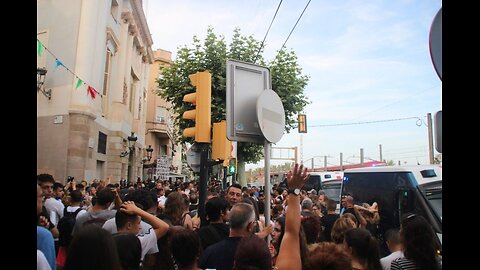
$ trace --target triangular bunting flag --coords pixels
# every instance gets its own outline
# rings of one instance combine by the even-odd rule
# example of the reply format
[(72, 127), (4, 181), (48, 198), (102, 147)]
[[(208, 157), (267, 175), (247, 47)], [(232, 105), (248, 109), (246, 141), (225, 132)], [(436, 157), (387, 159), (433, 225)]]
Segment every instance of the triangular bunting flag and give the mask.
[(87, 90), (87, 94), (91, 94), (89, 95), (93, 98), (91, 99), (95, 99), (96, 93), (96, 91), (93, 87), (89, 86), (88, 86)]
[(38, 40), (37, 41), (37, 52), (38, 56), (42, 56), (43, 51), (43, 47), (44, 48), (42, 43)]
[(83, 81), (79, 78), (77, 76), (78, 81), (77, 79), (76, 89), (78, 89), (83, 83)]
[(55, 70), (58, 66), (62, 65), (60, 66), (64, 66), (62, 62), (58, 59), (56, 59), (55, 62)]

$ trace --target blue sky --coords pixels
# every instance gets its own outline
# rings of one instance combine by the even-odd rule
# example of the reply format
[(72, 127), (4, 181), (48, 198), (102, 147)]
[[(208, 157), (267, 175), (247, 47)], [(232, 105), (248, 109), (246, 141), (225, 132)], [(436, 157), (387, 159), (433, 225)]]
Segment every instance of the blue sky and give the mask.
[[(358, 162), (361, 148), (367, 158), (379, 159), (379, 145), (382, 144), (383, 158), (404, 164), (428, 163), (428, 144), (427, 113), (434, 113), (442, 109), (442, 84), (434, 69), (429, 52), (429, 30), (434, 17), (441, 7), (440, 0), (359, 1), (328, 1), (312, 0), (285, 47), (295, 51), (304, 74), (309, 75), (310, 81), (304, 92), (311, 102), (306, 108), (308, 133), (301, 135), (293, 130), (272, 147), (299, 147), (299, 157), (309, 165), (313, 156), (315, 165), (322, 167), (326, 155), (328, 165), (338, 165), (341, 151), (345, 164)], [(224, 35), (228, 43), (235, 27), (239, 27), (243, 34), (250, 35), (262, 41), (278, 5), (279, 0), (191, 1), (144, 0), (143, 4), (154, 43), (153, 49), (161, 48), (172, 52), (174, 59), (178, 46), (191, 45), (194, 34), (203, 40), (209, 25), (213, 27), (216, 34)], [(284, 42), (308, 1), (304, 0), (284, 0), (267, 37), (264, 58), (271, 61)], [(339, 124), (398, 119), (418, 117), (413, 119), (364, 124), (343, 125)], [(293, 152), (274, 150), (272, 156), (292, 158)], [(247, 169), (264, 165), (260, 163), (247, 165)], [(272, 160), (272, 164), (279, 164), (287, 161)], [(338, 125), (324, 127), (319, 125)]]

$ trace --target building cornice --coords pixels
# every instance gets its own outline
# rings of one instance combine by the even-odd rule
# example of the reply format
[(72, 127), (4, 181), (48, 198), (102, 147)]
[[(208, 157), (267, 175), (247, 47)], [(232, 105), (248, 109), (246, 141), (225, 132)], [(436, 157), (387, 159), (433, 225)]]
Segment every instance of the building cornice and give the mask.
[(153, 44), (153, 42), (145, 16), (141, 2), (142, 1), (136, 0), (130, 0), (130, 3), (132, 7), (133, 15), (133, 19), (137, 22), (136, 25), (137, 26), (142, 40), (143, 40), (147, 51), (146, 56), (149, 64), (152, 64), (154, 60), (153, 53), (151, 47)]

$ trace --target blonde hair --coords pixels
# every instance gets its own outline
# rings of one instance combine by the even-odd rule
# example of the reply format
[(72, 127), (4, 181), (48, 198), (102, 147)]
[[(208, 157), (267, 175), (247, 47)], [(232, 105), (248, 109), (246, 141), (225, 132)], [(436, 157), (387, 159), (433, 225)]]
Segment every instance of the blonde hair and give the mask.
[(344, 215), (337, 219), (334, 224), (331, 231), (331, 238), (334, 243), (338, 244), (342, 244), (344, 240), (345, 233), (349, 230), (355, 228), (355, 227), (352, 223), (350, 218), (344, 214)]

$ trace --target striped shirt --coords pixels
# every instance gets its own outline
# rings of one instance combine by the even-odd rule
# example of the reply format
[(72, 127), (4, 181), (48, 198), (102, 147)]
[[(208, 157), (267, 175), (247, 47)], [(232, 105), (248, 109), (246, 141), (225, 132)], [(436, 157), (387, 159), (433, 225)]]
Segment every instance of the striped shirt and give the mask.
[(398, 258), (391, 262), (390, 269), (393, 270), (414, 270), (418, 269), (413, 261), (403, 257), (404, 258)]

